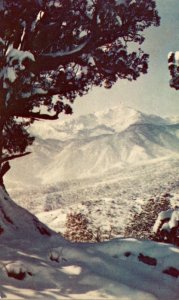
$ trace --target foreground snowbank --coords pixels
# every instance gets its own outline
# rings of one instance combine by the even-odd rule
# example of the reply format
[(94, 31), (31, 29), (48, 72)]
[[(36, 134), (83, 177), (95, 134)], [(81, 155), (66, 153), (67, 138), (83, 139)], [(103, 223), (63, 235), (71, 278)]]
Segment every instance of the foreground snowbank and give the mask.
[[(174, 273), (170, 272), (171, 268), (176, 270), (179, 269), (179, 249), (165, 244), (161, 244), (145, 241), (139, 241), (131, 239), (117, 239), (112, 241), (99, 244), (74, 244), (66, 243), (60, 238), (52, 238), (38, 242), (38, 240), (31, 242), (26, 240), (21, 242), (15, 240), (5, 243), (1, 246), (0, 260), (1, 264), (0, 277), (1, 285), (0, 289), (1, 297), (6, 297), (9, 299), (26, 299), (33, 298), (37, 299), (49, 297), (52, 299), (110, 299), (146, 299), (150, 300), (159, 299), (167, 300), (172, 299), (178, 299), (178, 294), (179, 290), (178, 285), (179, 281), (177, 277)], [(18, 274), (24, 272), (25, 274), (24, 278), (18, 279), (12, 276), (8, 277), (8, 271)]]
[[(133, 239), (116, 239), (109, 242), (90, 244), (73, 244), (64, 240), (61, 236), (50, 231), (50, 235), (43, 235), (34, 225), (34, 216), (23, 210), (12, 202), (12, 201), (2, 190), (0, 194), (1, 207), (4, 211), (5, 215), (1, 214), (1, 225), (7, 224), (0, 236), (0, 241), (1, 245), (0, 252), (0, 294), (1, 298), (12, 299), (113, 299), (128, 300), (126, 299), (151, 300), (159, 299), (166, 300), (177, 300), (179, 291), (178, 283), (179, 283), (178, 273), (179, 267), (179, 249), (170, 245), (146, 241), (140, 241)], [(13, 219), (13, 224), (8, 222), (7, 216)], [(24, 223), (24, 228), (17, 228)], [(14, 216), (12, 213), (14, 208)], [(38, 223), (44, 228), (42, 224)]]

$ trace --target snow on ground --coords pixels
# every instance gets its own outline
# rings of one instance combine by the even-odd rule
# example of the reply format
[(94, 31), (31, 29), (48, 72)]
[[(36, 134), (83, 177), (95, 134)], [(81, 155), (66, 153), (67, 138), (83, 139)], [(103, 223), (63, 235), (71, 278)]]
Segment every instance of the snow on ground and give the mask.
[(171, 206), (174, 207), (172, 208), (179, 207), (179, 193), (173, 193), (173, 196), (170, 201), (171, 202)]
[[(23, 210), (23, 214), (18, 211), (13, 215), (12, 203), (7, 196), (3, 201), (7, 217), (12, 217), (14, 222), (17, 216), (19, 230), (13, 225), (8, 223), (7, 218), (3, 221), (12, 229), (8, 235), (0, 234), (1, 249), (0, 254), (0, 294), (2, 298), (13, 299), (86, 299), (159, 300), (177, 300), (179, 292), (179, 249), (172, 245), (140, 240), (118, 238), (110, 241), (98, 243), (71, 243), (64, 240), (61, 236), (54, 233), (50, 236), (40, 236), (38, 231), (31, 230), (34, 225), (33, 217)], [(48, 196), (51, 201), (49, 205), (53, 203), (52, 199), (57, 199), (56, 204), (61, 205), (60, 209), (42, 213), (38, 216), (47, 224), (58, 231), (62, 229), (67, 211), (71, 207), (76, 195), (81, 196), (74, 205), (74, 208), (84, 209), (101, 223), (106, 224), (110, 221), (118, 222), (120, 226), (126, 222), (130, 208), (139, 210), (144, 201), (152, 193), (157, 195), (165, 191), (173, 190), (172, 206), (178, 203), (178, 169), (177, 160), (169, 161), (162, 160), (156, 164), (148, 164), (136, 170), (123, 172), (121, 179), (112, 172), (102, 179), (94, 180), (75, 181), (70, 183), (63, 183), (56, 187), (47, 187), (48, 195), (43, 194), (43, 188), (38, 194), (32, 193), (31, 198), (25, 191), (23, 203), (27, 205), (29, 196), (31, 210), (41, 211), (42, 206), (38, 207), (38, 203)], [(58, 192), (61, 187), (67, 192), (71, 185), (71, 190), (68, 195), (66, 207), (62, 195), (58, 198)], [(113, 205), (114, 216), (110, 217), (107, 213), (112, 212), (109, 208)], [(85, 198), (88, 193), (92, 203)], [(70, 196), (74, 196), (70, 203)], [(80, 195), (80, 188), (83, 192)]]
[[(115, 299), (132, 300), (136, 299), (141, 300), (177, 300), (179, 291), (177, 278), (166, 273), (171, 268), (179, 268), (179, 250), (171, 245), (159, 244), (147, 241), (139, 241), (132, 239), (118, 239), (108, 242), (93, 244), (73, 244), (63, 241), (61, 237), (56, 237), (38, 240), (22, 240), (21, 242), (13, 238), (9, 241), (5, 240), (1, 241), (0, 263), (0, 278), (1, 282), (0, 293), (2, 298), (13, 299)], [(8, 277), (8, 271), (19, 273), (26, 272), (25, 278), (21, 280), (12, 277)], [(155, 262), (150, 265), (150, 259)], [(145, 261), (145, 257), (148, 257), (148, 262)], [(140, 260), (143, 254), (144, 260)]]
[(51, 186), (41, 186), (36, 189), (29, 188), (9, 189), (11, 195), (16, 202), (27, 209), (36, 214), (41, 221), (47, 224), (54, 230), (58, 232), (64, 233), (66, 229), (66, 217), (70, 212), (81, 213), (88, 217), (90, 225), (93, 229), (110, 230), (112, 226), (115, 230), (115, 236), (123, 235), (126, 224), (134, 213), (139, 213), (143, 205), (151, 198), (160, 198), (162, 194), (169, 192), (174, 196), (170, 200), (177, 202), (177, 195), (179, 195), (179, 175), (178, 171), (179, 165), (179, 161), (177, 157), (175, 158), (156, 160), (155, 163), (142, 164), (135, 167), (131, 167), (121, 170), (114, 170), (101, 177), (90, 178), (86, 179), (59, 183)]
[[(1, 244), (0, 259), (0, 279), (1, 283), (0, 292), (1, 298), (14, 299), (105, 299), (121, 299), (156, 300), (154, 299), (173, 300), (178, 298), (178, 285), (179, 249), (171, 245), (161, 244), (148, 241), (140, 241), (133, 239), (118, 239), (108, 242), (92, 244), (73, 244), (66, 241), (55, 233), (48, 237), (40, 236), (38, 232), (32, 231), (30, 221), (28, 221), (30, 228), (26, 227), (24, 234), (12, 225), (9, 224), (8, 234), (4, 233), (0, 235)], [(33, 216), (24, 211), (24, 215), (21, 217), (21, 224), (18, 219), (15, 222), (22, 225), (22, 220), (25, 222)], [(9, 211), (8, 205), (12, 208), (13, 204), (7, 195), (6, 198), (6, 215)], [(18, 212), (18, 207), (14, 205), (16, 217)], [(5, 196), (1, 193), (1, 199)], [(172, 267), (175, 271), (172, 274)]]

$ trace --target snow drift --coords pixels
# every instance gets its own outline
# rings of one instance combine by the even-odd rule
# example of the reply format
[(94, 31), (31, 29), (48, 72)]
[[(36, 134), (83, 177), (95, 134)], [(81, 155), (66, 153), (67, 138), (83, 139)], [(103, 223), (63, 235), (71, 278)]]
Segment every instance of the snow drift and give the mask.
[(49, 229), (46, 225), (42, 224), (35, 216), (30, 213), (25, 209), (19, 206), (14, 202), (11, 199), (4, 189), (0, 186), (0, 240), (7, 238), (23, 239), (23, 238), (34, 239), (34, 238), (38, 239), (42, 237), (49, 237), (52, 235), (53, 231)]

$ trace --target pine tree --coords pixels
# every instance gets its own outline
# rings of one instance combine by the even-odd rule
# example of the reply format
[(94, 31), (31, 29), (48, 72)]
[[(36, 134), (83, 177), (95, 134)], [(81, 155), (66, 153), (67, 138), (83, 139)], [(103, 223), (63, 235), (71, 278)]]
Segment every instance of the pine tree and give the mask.
[(170, 52), (168, 56), (168, 66), (171, 78), (170, 81), (170, 85), (171, 87), (177, 89), (175, 90), (179, 90), (179, 51), (175, 51), (177, 52)]
[(89, 223), (90, 223), (87, 217), (81, 213), (77, 213), (73, 212), (75, 213), (69, 213), (67, 216), (66, 228), (67, 228), (64, 235), (65, 238), (74, 242), (94, 242), (94, 235), (91, 228), (89, 227)]

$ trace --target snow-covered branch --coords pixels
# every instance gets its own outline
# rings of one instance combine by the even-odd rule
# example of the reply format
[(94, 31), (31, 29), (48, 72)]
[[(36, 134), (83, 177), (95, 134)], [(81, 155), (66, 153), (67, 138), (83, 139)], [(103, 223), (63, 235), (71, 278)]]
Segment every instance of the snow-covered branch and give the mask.
[(57, 59), (59, 58), (73, 55), (73, 54), (81, 52), (85, 48), (88, 43), (90, 43), (91, 39), (91, 37), (88, 37), (83, 43), (77, 46), (73, 49), (69, 51), (58, 51), (54, 53), (46, 53), (41, 55), (41, 57), (50, 58), (57, 58)]

